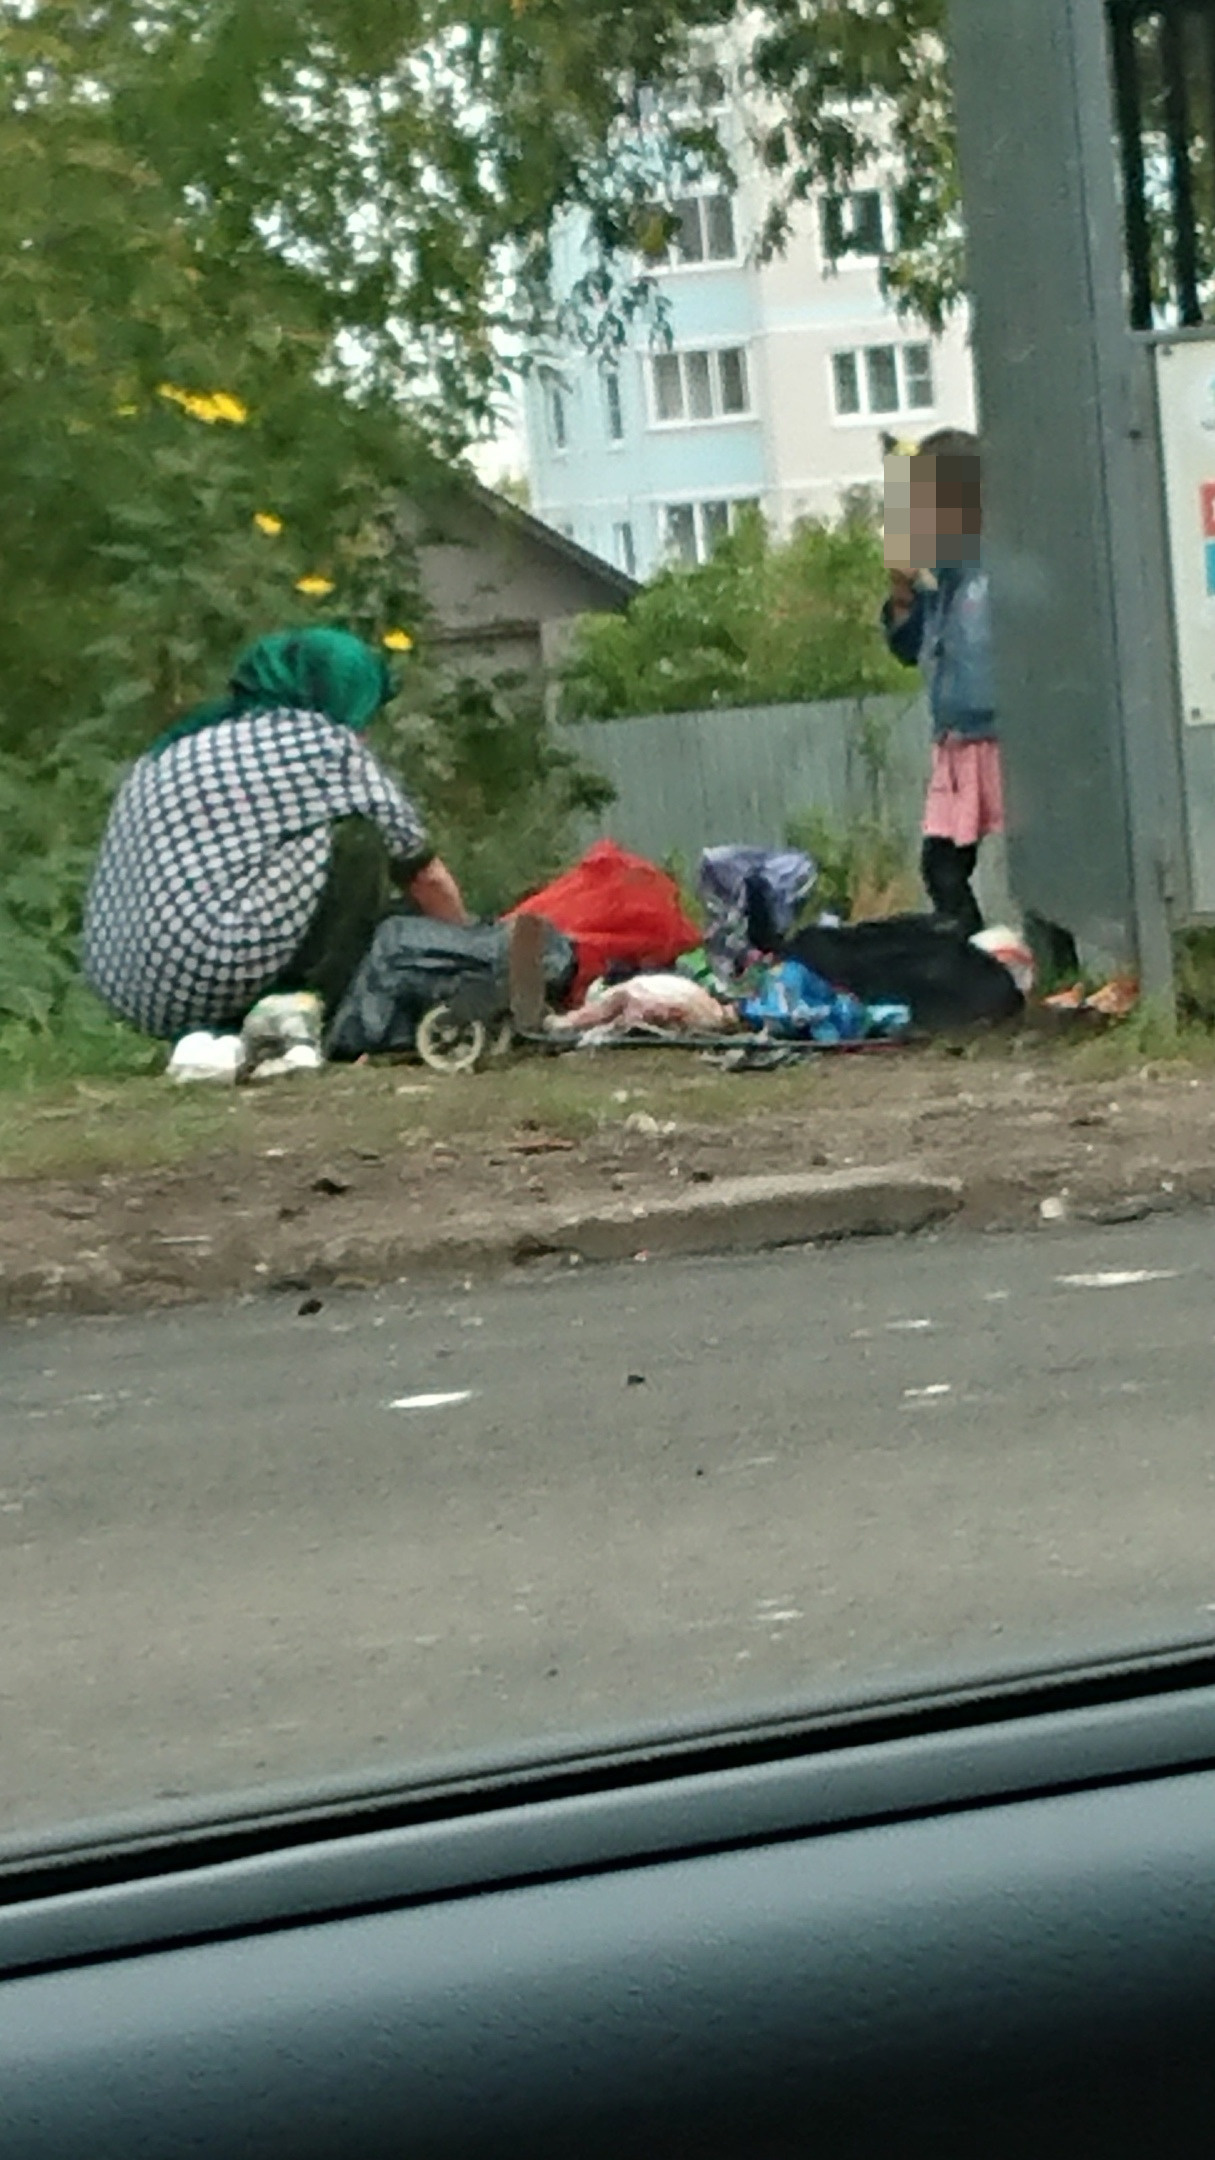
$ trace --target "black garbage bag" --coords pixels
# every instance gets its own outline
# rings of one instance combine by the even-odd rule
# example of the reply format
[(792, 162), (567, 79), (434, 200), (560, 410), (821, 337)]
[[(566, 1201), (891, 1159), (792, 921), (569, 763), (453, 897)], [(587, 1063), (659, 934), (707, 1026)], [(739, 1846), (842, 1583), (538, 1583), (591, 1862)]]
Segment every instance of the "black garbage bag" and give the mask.
[[(453, 925), (402, 912), (382, 921), (329, 1029), (324, 1049), (331, 1060), (350, 1061), (366, 1054), (413, 1051), (418, 1024), (429, 1008), (468, 995), (477, 1005), (476, 1017), (504, 1016), (509, 1008), (509, 926), (492, 923)], [(567, 937), (549, 927), (544, 943), (544, 974), (549, 1001), (558, 1002), (573, 983), (577, 962), (575, 947)]]
[(758, 909), (750, 925), (758, 950), (774, 950), (802, 962), (837, 987), (851, 991), (866, 1004), (896, 1002), (908, 1005), (916, 1031), (933, 1034), (1009, 1021), (1021, 1014), (1025, 1002), (1010, 972), (997, 960), (973, 945), (960, 931), (930, 915), (910, 914), (840, 926), (807, 925), (773, 947)]

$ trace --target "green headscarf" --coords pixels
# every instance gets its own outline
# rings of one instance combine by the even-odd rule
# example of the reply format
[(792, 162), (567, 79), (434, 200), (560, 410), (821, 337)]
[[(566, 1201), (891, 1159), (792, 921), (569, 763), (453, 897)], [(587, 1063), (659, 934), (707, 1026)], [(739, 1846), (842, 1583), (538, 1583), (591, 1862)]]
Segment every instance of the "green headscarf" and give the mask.
[(365, 729), (392, 694), (392, 678), (385, 658), (351, 632), (334, 629), (310, 628), (264, 636), (238, 659), (226, 696), (192, 708), (149, 746), (153, 757), (180, 739), (244, 714), (284, 709), (318, 712), (358, 733)]

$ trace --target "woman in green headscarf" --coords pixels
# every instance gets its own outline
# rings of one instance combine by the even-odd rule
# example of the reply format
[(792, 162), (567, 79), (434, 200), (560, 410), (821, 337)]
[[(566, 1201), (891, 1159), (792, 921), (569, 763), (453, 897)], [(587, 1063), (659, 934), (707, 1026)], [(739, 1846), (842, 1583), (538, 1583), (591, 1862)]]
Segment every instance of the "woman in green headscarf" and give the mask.
[(433, 918), (461, 922), (468, 919), (457, 884), (429, 847), (421, 817), (360, 738), (393, 691), (385, 658), (350, 632), (312, 629), (265, 637), (239, 658), (225, 696), (186, 713), (135, 764), (113, 806), (86, 904), (83, 952), (85, 977), (117, 1013), (151, 1034), (171, 1038), (197, 1028), (232, 1028), (269, 989), (316, 989), (331, 1014), (340, 1001), (395, 890)]

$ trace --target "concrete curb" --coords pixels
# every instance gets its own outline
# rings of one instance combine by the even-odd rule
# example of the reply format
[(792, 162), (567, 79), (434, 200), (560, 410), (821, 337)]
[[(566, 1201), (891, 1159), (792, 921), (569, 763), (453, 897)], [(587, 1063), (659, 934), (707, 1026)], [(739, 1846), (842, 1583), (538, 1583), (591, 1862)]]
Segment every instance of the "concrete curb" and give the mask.
[(299, 1280), (314, 1286), (390, 1280), (438, 1272), (487, 1272), (552, 1257), (603, 1263), (650, 1257), (748, 1253), (856, 1236), (911, 1233), (958, 1212), (965, 1196), (961, 1182), (895, 1167), (828, 1173), (738, 1177), (644, 1201), (599, 1203), (578, 1210), (538, 1209), (490, 1232), (476, 1220), (448, 1224), (423, 1251), (403, 1240), (354, 1236), (327, 1244), (299, 1266)]
[(247, 1294), (380, 1285), (406, 1278), (500, 1272), (548, 1257), (607, 1262), (647, 1257), (748, 1253), (852, 1237), (915, 1232), (958, 1213), (966, 1200), (962, 1182), (897, 1165), (844, 1171), (737, 1177), (636, 1201), (599, 1202), (577, 1209), (537, 1208), (491, 1225), (475, 1217), (447, 1222), (422, 1245), (415, 1234), (378, 1226), (313, 1241), (280, 1234), (262, 1247), (255, 1239), (185, 1241), (155, 1260), (145, 1250), (138, 1258), (115, 1247), (80, 1254), (69, 1264), (35, 1264), (0, 1272), (0, 1315), (97, 1314)]
[(631, 1258), (637, 1254), (684, 1256), (750, 1252), (855, 1236), (908, 1233), (950, 1216), (963, 1205), (962, 1183), (898, 1167), (726, 1179), (640, 1204), (601, 1206), (556, 1220), (534, 1249), (601, 1262)]

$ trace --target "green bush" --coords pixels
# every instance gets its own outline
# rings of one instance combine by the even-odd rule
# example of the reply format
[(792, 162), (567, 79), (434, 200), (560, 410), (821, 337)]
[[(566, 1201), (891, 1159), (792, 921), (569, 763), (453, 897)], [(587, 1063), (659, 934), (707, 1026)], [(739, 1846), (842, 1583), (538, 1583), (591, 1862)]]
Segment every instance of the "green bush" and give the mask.
[(573, 755), (548, 723), (536, 684), (521, 676), (505, 675), (490, 681), (465, 677), (429, 682), (422, 676), (411, 691), (411, 707), (385, 728), (385, 750), (425, 809), (434, 841), (459, 878), (469, 907), (478, 915), (496, 915), (544, 883), (570, 860), (579, 822), (612, 800), (612, 786)]
[(787, 844), (804, 850), (816, 864), (818, 875), (811, 895), (815, 910), (837, 915), (843, 920), (870, 918), (916, 904), (917, 888), (909, 841), (879, 817), (863, 817), (845, 825), (813, 809), (790, 817), (786, 829)]
[(623, 615), (583, 618), (563, 680), (563, 711), (570, 719), (599, 719), (663, 712), (871, 695), (906, 687), (906, 673), (888, 654), (876, 620), (885, 582), (880, 534), (869, 516), (852, 516), (834, 525), (807, 521), (786, 544), (773, 543), (759, 514), (750, 513), (702, 566), (666, 569), (638, 594)]

